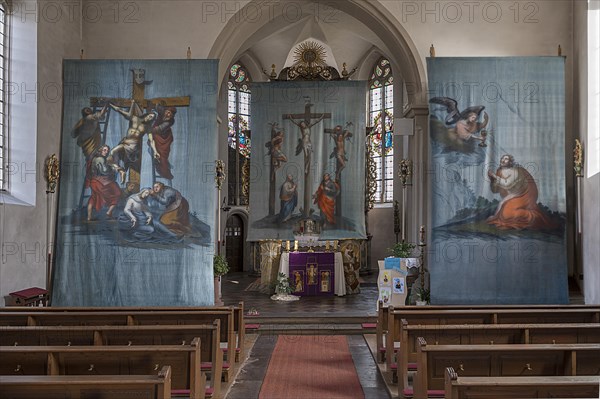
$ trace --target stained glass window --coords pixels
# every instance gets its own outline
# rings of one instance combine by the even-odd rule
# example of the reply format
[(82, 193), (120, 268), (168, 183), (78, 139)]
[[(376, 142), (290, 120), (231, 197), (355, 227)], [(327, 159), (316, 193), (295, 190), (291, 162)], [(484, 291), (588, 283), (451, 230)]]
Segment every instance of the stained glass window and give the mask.
[(247, 205), (247, 199), (242, 194), (242, 169), (245, 162), (249, 161), (251, 149), (250, 127), (251, 113), (251, 95), (249, 83), (251, 81), (249, 73), (241, 63), (237, 62), (229, 69), (228, 92), (228, 146), (229, 150), (228, 187), (229, 194), (228, 195), (230, 205)]
[(7, 24), (6, 5), (4, 0), (0, 0), (0, 191), (3, 191), (7, 189), (7, 181), (6, 168), (7, 159), (8, 131), (6, 125), (6, 102), (7, 98), (4, 90), (7, 73), (8, 59), (8, 44), (7, 35), (8, 33)]
[(393, 108), (394, 104), (393, 93), (394, 88), (393, 83), (393, 76), (390, 62), (385, 58), (380, 58), (374, 66), (370, 80), (369, 101), (369, 118), (368, 125), (373, 127), (370, 143), (377, 171), (377, 190), (375, 196), (375, 201), (380, 203), (393, 201)]

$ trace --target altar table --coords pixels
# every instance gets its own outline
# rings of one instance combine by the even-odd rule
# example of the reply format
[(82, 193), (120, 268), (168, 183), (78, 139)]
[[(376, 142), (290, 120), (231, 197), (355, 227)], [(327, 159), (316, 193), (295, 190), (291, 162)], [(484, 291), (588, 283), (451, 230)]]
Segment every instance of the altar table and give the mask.
[[(346, 285), (343, 264), (342, 254), (339, 252), (335, 252), (334, 254), (333, 275), (329, 277), (334, 281), (333, 293), (338, 296), (342, 296), (346, 295)], [(283, 273), (289, 277), (290, 275), (290, 252), (285, 252), (281, 253), (279, 272)], [(324, 254), (328, 253), (316, 252), (311, 253), (305, 252), (296, 252), (298, 253), (291, 252), (292, 256), (295, 254), (309, 254), (313, 255)], [(291, 287), (294, 288), (296, 277), (292, 275)], [(328, 271), (328, 268), (324, 269)]]

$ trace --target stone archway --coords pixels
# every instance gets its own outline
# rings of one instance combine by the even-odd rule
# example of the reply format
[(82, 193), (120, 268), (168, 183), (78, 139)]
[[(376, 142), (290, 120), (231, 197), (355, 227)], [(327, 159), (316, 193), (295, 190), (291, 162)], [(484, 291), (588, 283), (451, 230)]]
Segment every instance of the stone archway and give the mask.
[[(398, 20), (391, 15), (379, 0), (345, 0), (328, 2), (327, 6), (332, 7), (353, 17), (371, 28), (372, 32), (387, 46), (386, 52), (394, 69), (404, 81), (410, 85), (411, 89), (408, 94), (410, 102), (416, 104), (420, 103), (420, 94), (424, 91), (425, 67), (421, 61), (414, 43)], [(288, 0), (276, 2), (280, 7), (273, 7), (271, 2), (266, 2), (258, 0), (251, 0), (233, 16), (229, 20), (215, 41), (209, 53), (208, 58), (220, 59), (219, 74), (222, 83), (228, 67), (252, 44), (248, 42), (254, 35), (265, 37), (269, 31), (280, 29), (285, 20), (277, 20), (287, 8), (285, 6), (299, 3)]]

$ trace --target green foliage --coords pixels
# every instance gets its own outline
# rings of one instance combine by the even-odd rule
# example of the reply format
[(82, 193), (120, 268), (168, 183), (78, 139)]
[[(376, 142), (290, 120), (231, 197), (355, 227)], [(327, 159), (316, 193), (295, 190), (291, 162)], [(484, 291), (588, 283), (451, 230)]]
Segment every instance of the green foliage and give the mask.
[(430, 302), (430, 292), (428, 289), (419, 287), (419, 288), (416, 289), (416, 293), (418, 300), (423, 301), (429, 304)]
[(279, 274), (278, 272), (277, 282), (275, 288), (275, 290), (276, 294), (283, 295), (287, 295), (291, 294), (292, 290), (292, 288), (290, 285), (290, 279), (285, 274), (280, 272)]
[(214, 277), (218, 277), (223, 276), (229, 272), (229, 267), (227, 261), (224, 256), (220, 255), (214, 255), (213, 262)]
[(417, 245), (410, 243), (406, 242), (401, 242), (397, 243), (392, 247), (387, 249), (392, 254), (392, 256), (400, 258), (408, 258), (412, 257), (413, 251), (413, 250), (416, 246)]

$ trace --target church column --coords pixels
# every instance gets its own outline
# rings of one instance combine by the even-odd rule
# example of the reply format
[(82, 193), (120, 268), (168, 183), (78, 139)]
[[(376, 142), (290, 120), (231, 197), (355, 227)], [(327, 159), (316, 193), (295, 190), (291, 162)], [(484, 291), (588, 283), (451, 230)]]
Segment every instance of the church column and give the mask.
[[(413, 168), (412, 185), (408, 190), (406, 208), (407, 223), (406, 230), (407, 241), (415, 243), (418, 241), (418, 232), (421, 225), (425, 225), (430, 232), (428, 224), (430, 217), (429, 185), (430, 179), (434, 177), (429, 162), (428, 140), (429, 116), (429, 107), (426, 105), (412, 106), (411, 104), (405, 113), (405, 117), (414, 119), (414, 134), (411, 136), (405, 136), (403, 140), (403, 146), (400, 158), (407, 157), (413, 161)], [(401, 185), (398, 180), (397, 186), (401, 189)]]

